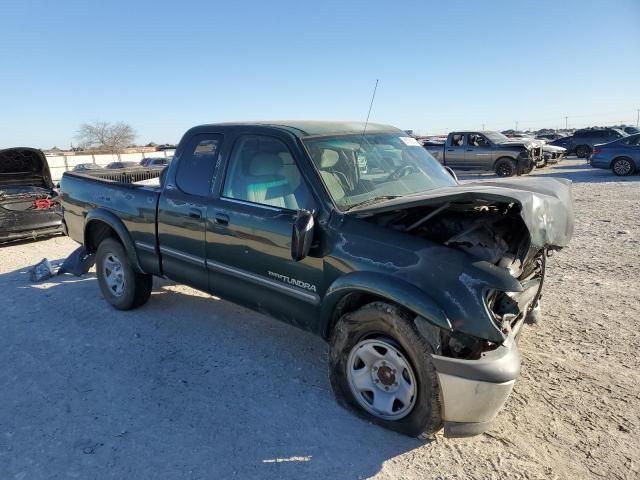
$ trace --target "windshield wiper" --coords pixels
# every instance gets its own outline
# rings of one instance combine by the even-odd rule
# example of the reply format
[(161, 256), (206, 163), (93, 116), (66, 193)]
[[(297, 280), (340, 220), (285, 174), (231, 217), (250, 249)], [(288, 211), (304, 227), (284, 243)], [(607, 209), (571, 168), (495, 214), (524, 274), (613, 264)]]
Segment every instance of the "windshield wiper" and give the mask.
[(357, 208), (373, 205), (373, 204), (397, 198), (398, 198), (402, 195), (386, 195), (384, 196), (379, 196), (371, 198), (355, 204), (346, 209), (345, 212), (351, 211)]

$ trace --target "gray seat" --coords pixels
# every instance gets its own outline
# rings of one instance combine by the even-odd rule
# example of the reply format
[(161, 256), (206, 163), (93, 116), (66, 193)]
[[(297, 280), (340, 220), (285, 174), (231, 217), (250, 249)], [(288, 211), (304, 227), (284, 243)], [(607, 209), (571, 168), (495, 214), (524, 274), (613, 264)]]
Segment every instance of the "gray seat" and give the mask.
[(336, 203), (340, 204), (342, 199), (345, 197), (345, 191), (340, 178), (338, 174), (332, 171), (339, 160), (339, 154), (334, 150), (328, 149), (324, 149), (322, 153), (319, 168), (320, 174), (333, 199)]
[(245, 184), (238, 189), (247, 201), (283, 208), (294, 209), (298, 208), (297, 202), (292, 188), (288, 179), (282, 173), (283, 161), (277, 154), (257, 154), (251, 158), (248, 167), (248, 175), (242, 177), (242, 183)]

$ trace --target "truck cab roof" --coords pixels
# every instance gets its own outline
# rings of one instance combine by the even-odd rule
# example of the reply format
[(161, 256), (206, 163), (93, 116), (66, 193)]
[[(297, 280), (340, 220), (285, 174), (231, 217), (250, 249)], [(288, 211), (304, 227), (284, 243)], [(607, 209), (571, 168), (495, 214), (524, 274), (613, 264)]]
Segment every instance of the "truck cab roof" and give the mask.
[(270, 127), (281, 130), (287, 131), (300, 138), (304, 137), (343, 134), (353, 134), (362, 133), (366, 129), (366, 133), (389, 132), (401, 133), (406, 136), (407, 134), (398, 128), (388, 125), (383, 124), (347, 121), (316, 121), (306, 120), (302, 121), (298, 120), (290, 121), (268, 121), (263, 121), (227, 122), (201, 125), (193, 128), (192, 130), (208, 130), (213, 126), (217, 127), (222, 126), (226, 128), (255, 126)]

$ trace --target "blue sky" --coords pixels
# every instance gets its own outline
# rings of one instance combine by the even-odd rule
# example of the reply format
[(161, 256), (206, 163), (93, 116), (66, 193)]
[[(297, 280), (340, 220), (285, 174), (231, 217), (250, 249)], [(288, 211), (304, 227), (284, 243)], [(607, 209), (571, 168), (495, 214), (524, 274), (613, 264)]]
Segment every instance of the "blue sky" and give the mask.
[(42, 147), (68, 147), (81, 121), (127, 121), (138, 131), (138, 142), (175, 142), (192, 125), (209, 122), (260, 119), (365, 119), (375, 79), (381, 80), (370, 120), (430, 133), (456, 128), (512, 129), (518, 119), (520, 128), (564, 125), (564, 115), (569, 115), (570, 126), (635, 120), (640, 103), (640, 0), (600, 1), (504, 1), (476, 2), (375, 1), (267, 2), (68, 0), (58, 2), (25, 0), (1, 3), (0, 41), (0, 147), (23, 145)]

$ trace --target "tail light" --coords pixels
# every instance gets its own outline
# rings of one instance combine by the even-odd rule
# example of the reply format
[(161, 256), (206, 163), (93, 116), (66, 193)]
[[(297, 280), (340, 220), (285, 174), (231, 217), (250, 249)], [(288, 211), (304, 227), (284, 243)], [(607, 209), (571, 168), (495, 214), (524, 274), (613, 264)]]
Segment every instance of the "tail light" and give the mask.
[(36, 209), (49, 209), (53, 207), (54, 206), (54, 202), (53, 202), (49, 199), (37, 199), (33, 201), (33, 207)]
[(602, 150), (601, 148), (594, 148), (592, 152), (594, 155), (599, 154), (603, 151)]

